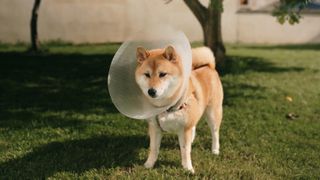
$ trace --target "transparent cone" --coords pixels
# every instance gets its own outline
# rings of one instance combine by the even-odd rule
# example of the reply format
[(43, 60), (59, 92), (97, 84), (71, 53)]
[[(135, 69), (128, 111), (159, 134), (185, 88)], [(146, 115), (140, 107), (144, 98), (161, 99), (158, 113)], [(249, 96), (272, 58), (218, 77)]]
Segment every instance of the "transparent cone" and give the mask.
[[(180, 56), (184, 67), (184, 83), (183, 87), (186, 87), (190, 76), (192, 63), (192, 58), (191, 49), (189, 41), (183, 32), (165, 29), (161, 31), (161, 35), (158, 33), (153, 35), (151, 30), (142, 37), (131, 38), (131, 40), (123, 43), (118, 50), (115, 55), (110, 66), (108, 78), (108, 87), (110, 96), (112, 101), (118, 110), (125, 116), (136, 119), (147, 119), (157, 115), (165, 111), (175, 104), (179, 99), (179, 97), (173, 100), (171, 104), (167, 106), (159, 108), (151, 104), (146, 97), (145, 97), (135, 81), (135, 70), (137, 65), (136, 54), (136, 50), (139, 45), (147, 49), (155, 49), (164, 48), (169, 45), (172, 45)], [(183, 90), (181, 90), (181, 95), (182, 97)], [(160, 32), (158, 28), (156, 32)]]

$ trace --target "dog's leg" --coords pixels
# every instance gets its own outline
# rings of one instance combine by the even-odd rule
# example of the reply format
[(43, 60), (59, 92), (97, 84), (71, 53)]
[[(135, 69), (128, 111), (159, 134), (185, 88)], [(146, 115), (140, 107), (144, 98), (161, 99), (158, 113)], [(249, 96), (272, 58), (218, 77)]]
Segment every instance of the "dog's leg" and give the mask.
[(219, 131), (221, 123), (222, 117), (222, 107), (215, 108), (212, 106), (208, 106), (206, 110), (207, 117), (206, 119), (211, 131), (212, 137), (212, 153), (218, 155), (219, 153), (220, 146), (219, 141)]
[(187, 130), (183, 130), (178, 134), (180, 147), (182, 163), (182, 166), (186, 169), (194, 173), (194, 170), (192, 165), (191, 156), (191, 155), (192, 135), (192, 128), (191, 128)]
[(192, 137), (191, 142), (192, 144), (194, 140), (196, 135), (196, 129), (195, 125), (192, 129)]
[(149, 130), (148, 128), (150, 140), (150, 149), (148, 158), (144, 165), (147, 168), (152, 168), (157, 160), (159, 152), (161, 142), (162, 134), (161, 129), (160, 129), (155, 121), (156, 120), (150, 120), (148, 124), (149, 124)]

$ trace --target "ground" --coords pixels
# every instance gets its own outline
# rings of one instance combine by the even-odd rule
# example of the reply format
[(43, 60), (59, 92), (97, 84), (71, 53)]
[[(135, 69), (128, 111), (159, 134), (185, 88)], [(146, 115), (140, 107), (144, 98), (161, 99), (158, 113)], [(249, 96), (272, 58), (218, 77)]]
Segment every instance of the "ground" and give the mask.
[[(112, 58), (119, 44), (85, 45), (77, 46), (50, 43), (44, 47), (48, 50), (40, 55), (25, 54), (26, 45), (0, 45), (0, 179), (41, 179), (45, 178), (60, 179), (80, 178), (127, 179), (183, 179), (187, 178), (210, 179), (320, 179), (320, 45), (284, 46), (265, 46), (227, 45), (228, 59), (226, 67), (221, 74), (225, 94), (223, 123), (221, 129), (221, 154), (217, 156), (211, 154), (210, 147), (211, 138), (208, 126), (202, 120), (197, 128), (197, 135), (193, 145), (192, 158), (196, 173), (192, 175), (181, 168), (178, 141), (176, 136), (168, 134), (164, 135), (159, 160), (154, 169), (148, 170), (142, 166), (147, 157), (148, 147), (147, 124), (143, 121), (126, 118), (117, 111), (111, 101), (107, 91), (106, 75)], [(295, 114), (297, 118), (286, 117), (289, 113)]]

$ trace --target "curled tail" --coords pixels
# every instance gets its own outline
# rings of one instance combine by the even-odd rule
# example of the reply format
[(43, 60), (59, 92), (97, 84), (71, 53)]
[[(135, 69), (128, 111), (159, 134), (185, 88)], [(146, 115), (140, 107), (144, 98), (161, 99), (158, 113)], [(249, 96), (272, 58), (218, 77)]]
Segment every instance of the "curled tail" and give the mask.
[(192, 66), (193, 70), (196, 69), (206, 66), (210, 67), (211, 69), (215, 69), (215, 59), (213, 53), (210, 48), (206, 47), (200, 47), (196, 48), (193, 48), (192, 51)]

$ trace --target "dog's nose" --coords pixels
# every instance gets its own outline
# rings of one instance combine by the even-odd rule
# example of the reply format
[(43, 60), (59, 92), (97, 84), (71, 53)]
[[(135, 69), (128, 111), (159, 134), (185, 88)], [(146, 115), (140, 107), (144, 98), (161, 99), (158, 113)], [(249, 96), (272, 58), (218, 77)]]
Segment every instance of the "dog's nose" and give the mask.
[(156, 95), (157, 91), (153, 88), (152, 88), (148, 90), (148, 94), (153, 98), (157, 96)]

